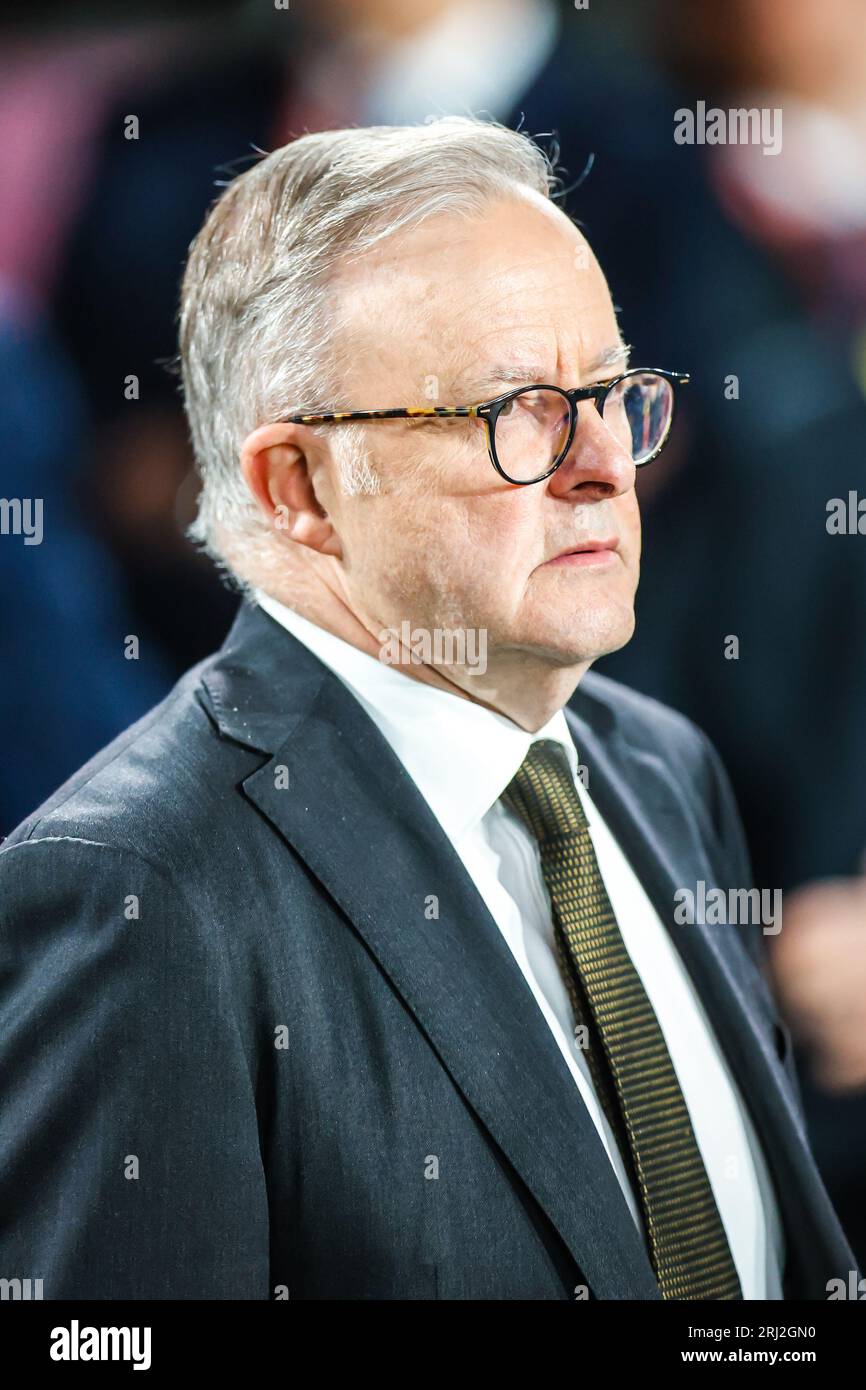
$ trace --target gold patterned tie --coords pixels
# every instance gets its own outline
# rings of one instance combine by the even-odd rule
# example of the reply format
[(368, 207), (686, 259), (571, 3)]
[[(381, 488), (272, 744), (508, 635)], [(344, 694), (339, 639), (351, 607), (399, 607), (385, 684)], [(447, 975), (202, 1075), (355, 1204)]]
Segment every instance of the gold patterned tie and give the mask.
[(591, 1039), (587, 1057), (602, 1104), (618, 1136), (626, 1135), (631, 1171), (637, 1182), (653, 1265), (663, 1299), (742, 1299), (742, 1292), (726, 1236), (679, 1082), (658, 1020), (624, 942), (602, 880), (585, 815), (563, 748), (552, 740), (536, 741), (502, 798), (537, 839), (556, 928), (568, 954), (566, 980), (578, 1020), (587, 1025)]

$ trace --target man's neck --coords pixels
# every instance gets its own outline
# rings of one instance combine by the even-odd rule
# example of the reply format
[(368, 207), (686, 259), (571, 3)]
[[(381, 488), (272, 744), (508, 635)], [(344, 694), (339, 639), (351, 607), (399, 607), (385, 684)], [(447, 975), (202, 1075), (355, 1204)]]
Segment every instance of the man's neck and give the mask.
[[(531, 734), (548, 723), (555, 713), (567, 703), (590, 663), (563, 667), (536, 659), (522, 648), (498, 652), (483, 664), (456, 661), (437, 665), (434, 652), (426, 652), (424, 642), (417, 639), (411, 622), (394, 629), (363, 620), (337, 594), (330, 594), (327, 602), (312, 593), (294, 592), (290, 595), (271, 590), (271, 597), (303, 618), (376, 660), (393, 664), (410, 680), (433, 686), (502, 714)], [(388, 632), (388, 650), (383, 650), (382, 631)]]

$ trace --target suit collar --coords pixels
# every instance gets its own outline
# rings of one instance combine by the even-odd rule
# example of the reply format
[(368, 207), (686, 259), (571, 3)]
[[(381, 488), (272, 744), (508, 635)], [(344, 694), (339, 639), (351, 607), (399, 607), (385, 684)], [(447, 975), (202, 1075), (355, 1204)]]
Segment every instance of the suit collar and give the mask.
[(301, 644), (288, 640), (276, 622), (257, 607), (244, 600), (219, 652), (204, 666), (200, 682), (200, 698), (222, 736), (264, 753), (272, 753), (296, 727), (328, 675), (326, 669)]

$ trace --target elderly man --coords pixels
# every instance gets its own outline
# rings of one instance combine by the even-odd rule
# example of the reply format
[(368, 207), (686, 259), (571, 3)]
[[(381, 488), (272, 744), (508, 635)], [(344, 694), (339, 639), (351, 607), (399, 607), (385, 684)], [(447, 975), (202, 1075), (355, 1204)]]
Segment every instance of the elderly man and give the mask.
[(203, 486), (194, 534), (245, 595), (224, 649), (189, 673), (161, 705), (85, 767), (13, 833), (0, 852), (3, 951), (11, 976), (3, 1012), (2, 1274), (43, 1278), (45, 1298), (823, 1299), (855, 1265), (806, 1145), (787, 1032), (763, 977), (763, 924), (676, 917), (683, 895), (748, 889), (748, 861), (726, 777), (706, 739), (682, 717), (587, 671), (630, 638), (641, 543), (634, 472), (657, 457), (670, 432), (678, 373), (630, 367), (605, 279), (584, 238), (551, 201), (552, 171), (532, 141), (492, 124), (450, 117), (421, 127), (342, 130), (305, 137), (265, 158), (223, 192), (191, 249), (182, 293), (181, 348), (186, 404)]

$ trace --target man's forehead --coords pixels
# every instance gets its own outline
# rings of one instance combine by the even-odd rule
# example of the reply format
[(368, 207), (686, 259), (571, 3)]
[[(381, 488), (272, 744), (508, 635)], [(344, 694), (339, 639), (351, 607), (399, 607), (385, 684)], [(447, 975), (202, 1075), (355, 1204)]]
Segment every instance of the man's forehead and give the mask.
[(449, 396), (457, 392), (462, 402), (470, 403), (514, 386), (547, 381), (574, 386), (613, 375), (627, 367), (629, 347), (623, 340), (606, 285), (599, 274), (593, 293), (579, 299), (529, 306), (524, 314), (513, 303), (501, 312), (456, 314), (451, 318), (439, 318), (407, 348), (407, 367), (419, 353)]
[[(623, 369), (626, 355), (604, 277), (594, 258), (576, 253), (587, 244), (565, 217), (553, 224), (531, 208), (515, 210), (516, 227), (489, 241), (473, 226), (421, 227), (411, 239), (412, 255), (404, 242), (353, 268), (336, 283), (336, 317), (345, 335), (347, 382), (374, 387), (379, 376), (436, 377), (442, 391), (480, 400), (488, 386), (500, 388), (554, 378), (559, 366), (572, 383), (595, 378), (606, 368)], [(525, 231), (527, 222), (533, 230), (540, 224), (547, 232), (540, 244), (511, 233)], [(550, 235), (567, 228), (570, 236)]]
[(470, 219), (444, 213), (397, 233), (342, 267), (333, 280), (347, 322), (353, 320), (378, 301), (396, 312), (402, 304), (415, 310), (420, 303), (447, 308), (458, 305), (461, 294), (481, 308), (489, 297), (489, 307), (520, 294), (527, 285), (559, 295), (564, 279), (578, 292), (587, 290), (586, 279), (591, 279), (594, 259), (582, 232), (558, 209), (543, 200), (515, 197), (494, 205)]

